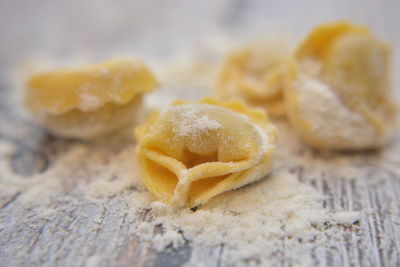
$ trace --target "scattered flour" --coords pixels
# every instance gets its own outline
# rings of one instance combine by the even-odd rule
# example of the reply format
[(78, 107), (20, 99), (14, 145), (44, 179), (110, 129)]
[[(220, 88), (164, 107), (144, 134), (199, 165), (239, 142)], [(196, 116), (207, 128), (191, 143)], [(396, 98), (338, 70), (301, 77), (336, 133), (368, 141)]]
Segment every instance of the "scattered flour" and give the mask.
[(298, 91), (299, 95), (299, 106), (302, 117), (307, 119), (314, 131), (321, 140), (336, 140), (338, 135), (347, 142), (356, 146), (371, 142), (376, 136), (374, 128), (360, 115), (350, 110), (339, 100), (338, 96), (334, 94), (327, 84), (322, 83), (304, 74), (300, 74), (298, 79), (294, 84)]
[(203, 132), (205, 131), (218, 129), (222, 127), (217, 121), (211, 119), (206, 115), (199, 112), (200, 108), (195, 104), (188, 104), (190, 105), (185, 105), (173, 107), (166, 110), (168, 111), (173, 110), (179, 114), (177, 123), (174, 124), (173, 129), (176, 134), (182, 136), (189, 136), (194, 135), (199, 132)]
[(144, 222), (142, 222), (138, 224), (134, 232), (132, 233), (140, 233), (141, 239), (146, 241), (150, 241), (153, 237), (153, 233), (154, 227), (148, 223)]
[[(222, 244), (229, 249), (229, 264), (252, 257), (265, 260), (273, 254), (275, 250), (265, 250), (282, 242), (284, 238), (311, 240), (322, 234), (318, 229), (323, 228), (324, 223), (330, 221), (330, 212), (322, 207), (323, 196), (310, 186), (300, 183), (294, 175), (287, 171), (276, 171), (264, 180), (244, 188), (226, 193), (215, 198), (197, 210), (185, 209), (176, 213), (164, 204), (157, 202), (151, 204), (151, 209), (152, 220), (147, 224), (154, 225), (161, 225), (164, 233), (155, 237), (153, 246), (160, 251), (170, 246), (175, 247), (182, 242), (182, 237), (198, 245), (211, 247)], [(138, 231), (139, 237), (146, 236), (147, 231), (142, 232)]]
[(0, 188), (7, 191), (10, 194), (20, 192), (24, 192), (17, 200), (28, 206), (40, 205), (39, 204), (45, 203), (58, 196), (64, 193), (68, 186), (67, 186), (71, 176), (74, 177), (73, 173), (88, 153), (88, 148), (85, 146), (77, 145), (72, 147), (61, 156), (54, 164), (51, 168), (42, 173), (36, 174), (28, 179), (25, 177), (14, 174), (8, 165), (3, 164), (7, 162), (0, 162), (0, 166), (4, 174), (0, 176)]
[(80, 100), (83, 106), (85, 107), (84, 110), (90, 110), (94, 108), (96, 108), (100, 106), (98, 97), (85, 92), (83, 92), (79, 94)]
[(161, 251), (167, 249), (165, 248), (169, 248), (178, 249), (179, 248), (186, 243), (186, 241), (183, 237), (183, 235), (178, 231), (174, 230), (170, 230), (165, 232), (161, 235), (155, 235), (153, 241), (153, 245), (156, 250)]
[[(276, 121), (274, 122), (278, 129), (278, 138), (277, 147), (275, 155), (274, 165), (276, 169), (289, 169), (300, 168), (307, 174), (302, 177), (303, 180), (311, 180), (316, 178), (314, 177), (322, 177), (327, 174), (334, 174), (335, 177), (340, 177), (346, 179), (356, 179), (361, 176), (360, 167), (367, 171), (365, 164), (365, 153), (352, 153), (348, 154), (338, 153), (323, 153), (314, 151), (304, 144), (300, 138), (285, 121)], [(387, 161), (383, 160), (375, 161), (374, 165), (378, 162), (382, 164)], [(375, 167), (371, 163), (370, 168)], [(389, 165), (393, 168), (393, 164)]]
[(103, 256), (99, 255), (94, 255), (90, 257), (86, 260), (86, 261), (84, 265), (86, 267), (96, 267), (100, 265), (104, 260)]
[(360, 221), (361, 217), (361, 213), (357, 211), (339, 211), (341, 212), (336, 212), (333, 216), (333, 220), (337, 222), (339, 224), (341, 224), (345, 226), (350, 226), (359, 221)]
[(112, 197), (129, 188), (134, 188), (140, 191), (145, 191), (143, 184), (140, 181), (137, 164), (135, 157), (131, 156), (135, 154), (134, 146), (129, 146), (110, 158), (103, 154), (99, 154), (95, 160), (98, 161), (90, 166), (91, 175), (102, 177), (99, 179), (95, 179), (86, 186), (84, 190), (88, 197), (97, 198)]

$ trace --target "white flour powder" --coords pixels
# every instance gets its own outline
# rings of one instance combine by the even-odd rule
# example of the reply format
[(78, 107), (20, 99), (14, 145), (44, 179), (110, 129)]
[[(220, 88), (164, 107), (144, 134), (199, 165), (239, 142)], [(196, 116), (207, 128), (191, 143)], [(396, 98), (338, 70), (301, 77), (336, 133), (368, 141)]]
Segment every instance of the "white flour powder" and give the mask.
[(336, 140), (338, 135), (344, 140), (357, 146), (371, 142), (376, 136), (374, 128), (360, 115), (348, 109), (332, 91), (327, 84), (322, 83), (303, 74), (300, 74), (298, 79), (294, 84), (298, 91), (299, 95), (299, 106), (302, 117), (308, 121), (318, 137), (323, 140)]
[[(163, 245), (173, 244), (184, 238), (198, 245), (207, 246), (216, 246), (223, 243), (232, 252), (229, 259), (232, 263), (252, 257), (259, 259), (268, 258), (274, 253), (274, 249), (267, 251), (266, 247), (271, 248), (285, 238), (312, 240), (318, 236), (318, 228), (322, 227), (325, 222), (329, 221), (329, 211), (322, 207), (323, 196), (310, 186), (299, 183), (295, 176), (285, 170), (274, 172), (265, 179), (257, 183), (238, 190), (232, 191), (217, 197), (195, 211), (188, 209), (182, 210), (178, 213), (171, 211), (163, 203), (156, 202), (151, 205), (153, 220), (148, 224), (155, 225), (161, 224), (164, 231), (164, 235), (158, 235), (153, 244), (159, 249), (166, 249), (158, 243), (161, 239)], [(165, 243), (164, 236), (168, 242)]]
[(202, 114), (197, 110), (199, 110), (196, 105), (190, 104), (192, 105), (186, 105), (173, 107), (168, 109), (167, 111), (171, 111), (178, 112), (178, 116), (177, 120), (174, 124), (173, 129), (175, 134), (182, 136), (189, 136), (196, 135), (200, 132), (204, 132), (205, 131), (218, 129), (222, 127), (217, 121), (210, 119), (206, 114)]

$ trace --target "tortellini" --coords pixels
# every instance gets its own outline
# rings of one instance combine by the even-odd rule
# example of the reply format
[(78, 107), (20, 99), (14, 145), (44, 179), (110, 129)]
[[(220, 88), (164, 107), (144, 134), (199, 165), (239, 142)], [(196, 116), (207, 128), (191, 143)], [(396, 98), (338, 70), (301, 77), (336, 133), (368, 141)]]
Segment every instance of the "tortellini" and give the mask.
[(390, 79), (391, 65), (391, 51), (389, 46), (374, 37), (367, 28), (350, 24), (346, 22), (336, 22), (322, 25), (312, 30), (295, 52), (294, 60), (289, 66), (285, 91), (285, 98), (288, 118), (291, 124), (301, 137), (310, 145), (315, 148), (325, 150), (354, 150), (376, 148), (385, 144), (393, 135), (395, 126), (396, 108), (390, 99), (391, 87)]
[(135, 60), (114, 59), (103, 63), (95, 64), (73, 69), (66, 68), (53, 70), (36, 74), (28, 79), (25, 90), (25, 100), (27, 106), (41, 123), (54, 133), (60, 136), (87, 139), (102, 136), (131, 125), (139, 111), (142, 95), (153, 90), (158, 82), (150, 71), (142, 62)]
[(145, 185), (155, 198), (176, 208), (185, 207), (193, 207), (206, 202), (217, 195), (253, 182), (260, 179), (269, 173), (276, 140), (276, 128), (269, 122), (265, 111), (250, 108), (240, 101), (221, 102), (211, 99), (204, 99), (194, 103), (178, 101), (163, 112), (153, 114), (147, 122), (135, 129), (135, 135), (138, 143), (137, 156), (142, 172), (142, 178)]
[(283, 42), (274, 42), (270, 41), (261, 43), (251, 46), (243, 47), (234, 51), (226, 57), (215, 87), (215, 92), (216, 96), (221, 98), (234, 97), (240, 97), (253, 106), (262, 107), (266, 109), (271, 116), (280, 117), (285, 114), (285, 108), (282, 90), (285, 74), (286, 66), (291, 54), (291, 50), (288, 44)]

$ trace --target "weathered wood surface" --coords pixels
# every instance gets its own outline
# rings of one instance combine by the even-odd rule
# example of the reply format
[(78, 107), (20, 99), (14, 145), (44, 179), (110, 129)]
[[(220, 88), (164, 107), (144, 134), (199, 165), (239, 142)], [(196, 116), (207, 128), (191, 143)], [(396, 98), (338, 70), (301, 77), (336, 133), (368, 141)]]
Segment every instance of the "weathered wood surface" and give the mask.
[[(58, 198), (45, 207), (53, 210), (51, 214), (42, 214), (43, 210), (19, 202), (26, 192), (20, 191), (9, 194), (0, 194), (0, 266), (179, 266), (189, 261), (202, 263), (208, 266), (220, 266), (225, 253), (224, 246), (212, 249), (193, 246), (189, 243), (177, 251), (155, 252), (144, 242), (139, 242), (132, 233), (131, 224), (128, 218), (129, 207), (122, 206), (117, 196), (102, 202), (89, 201), (81, 197), (76, 189), (79, 179), (91, 179), (88, 173), (85, 177), (71, 169), (69, 177), (64, 177), (62, 190)], [(378, 152), (369, 152), (361, 155), (359, 160), (353, 161), (356, 179), (341, 176), (334, 169), (317, 177), (304, 179), (309, 173), (300, 165), (294, 165), (293, 169), (301, 180), (312, 185), (328, 197), (324, 205), (334, 210), (360, 210), (364, 214), (358, 227), (342, 227), (338, 229), (340, 238), (335, 235), (323, 246), (304, 252), (312, 255), (310, 265), (351, 266), (400, 266), (400, 181), (399, 177), (400, 155), (400, 141), (398, 137), (392, 147), (394, 154), (390, 157)], [(0, 8), (2, 33), (1, 42), (2, 72), (6, 73), (26, 55), (33, 51), (47, 52), (53, 55), (72, 55), (80, 51), (79, 47), (96, 49), (96, 54), (111, 50), (131, 51), (130, 44), (136, 42), (136, 50), (162, 54), (172, 48), (174, 44), (166, 44), (164, 48), (150, 46), (148, 36), (140, 40), (130, 37), (123, 38), (123, 31), (143, 37), (148, 30), (154, 35), (154, 27), (143, 26), (148, 20), (138, 17), (134, 18), (134, 23), (126, 23), (117, 19), (119, 12), (124, 19), (131, 19), (133, 15), (121, 7), (114, 9), (102, 25), (96, 25), (112, 6), (102, 3), (91, 25), (79, 23), (91, 21), (82, 17), (88, 14), (71, 7), (60, 13), (68, 4), (57, 7), (49, 1), (37, 6), (22, 7), (26, 1), (3, 1)], [(16, 110), (10, 93), (13, 89), (2, 74), (0, 85), (0, 142), (9, 144), (17, 148), (12, 154), (2, 154), (13, 173), (32, 180), (35, 174), (45, 172), (75, 141), (61, 139), (47, 135), (37, 126)], [(186, 11), (191, 10), (198, 22), (202, 12), (217, 18), (218, 26), (236, 25), (246, 9), (256, 10), (261, 3), (252, 0), (250, 5), (240, 1), (222, 1), (207, 7), (199, 4), (202, 8), (186, 7)], [(296, 262), (285, 247), (285, 240), (282, 240), (282, 247), (273, 260), (283, 266), (292, 266)], [(388, 1), (381, 8), (376, 1), (369, 1), (367, 5), (374, 9), (371, 14), (377, 16), (396, 11), (396, 3)], [(175, 21), (160, 34), (160, 39), (182, 38), (171, 29), (180, 23)], [(161, 16), (160, 20), (168, 21), (178, 15), (171, 10), (154, 12)], [(390, 22), (383, 17), (375, 18), (376, 28), (382, 28)], [(61, 29), (70, 33), (75, 31), (75, 40), (64, 39), (65, 32), (56, 32)], [(46, 16), (46, 11), (59, 11), (60, 19), (53, 13), (48, 21), (39, 17)], [(368, 22), (368, 17), (354, 11), (357, 19)], [(140, 220), (149, 220), (148, 211), (143, 210)], [(150, 4), (137, 5), (145, 9), (144, 13), (151, 11)], [(116, 23), (117, 34), (112, 35), (114, 28), (107, 24), (112, 22)], [(315, 155), (328, 163), (331, 156)], [(92, 32), (96, 26), (103, 28), (105, 35), (98, 31)], [(59, 23), (64, 26), (48, 26), (46, 22)], [(95, 4), (84, 0), (86, 9)], [(386, 34), (396, 33), (393, 27), (386, 30)], [(351, 159), (353, 155), (340, 155), (344, 160)], [(7, 174), (0, 169), (0, 178)], [(339, 6), (348, 1), (336, 1)], [(206, 22), (208, 26), (216, 26), (210, 22)], [(16, 25), (23, 20), (25, 25)], [(163, 0), (151, 5), (162, 4)], [(279, 6), (280, 13), (285, 5)], [(325, 19), (319, 15), (318, 20)], [(352, 14), (346, 11), (342, 14)], [(76, 14), (77, 20), (72, 19)]]

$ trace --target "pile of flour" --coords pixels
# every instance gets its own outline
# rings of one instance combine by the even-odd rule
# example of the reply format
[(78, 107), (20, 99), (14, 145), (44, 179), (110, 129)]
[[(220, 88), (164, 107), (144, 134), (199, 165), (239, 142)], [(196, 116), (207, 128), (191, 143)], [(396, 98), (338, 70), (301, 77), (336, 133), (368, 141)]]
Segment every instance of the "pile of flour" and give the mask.
[(167, 109), (167, 111), (170, 111), (178, 113), (176, 121), (173, 122), (173, 130), (176, 135), (183, 136), (194, 136), (201, 132), (211, 130), (215, 130), (220, 128), (223, 126), (215, 120), (209, 118), (206, 114), (202, 114), (199, 112), (196, 104), (190, 104), (188, 105), (178, 106)]
[[(253, 257), (260, 258), (270, 256), (275, 250), (266, 250), (266, 247), (271, 248), (285, 238), (289, 238), (309, 240), (315, 239), (318, 234), (318, 228), (323, 228), (323, 224), (329, 221), (329, 212), (322, 207), (323, 196), (310, 186), (299, 183), (295, 176), (286, 170), (275, 171), (264, 180), (239, 190), (232, 191), (216, 197), (208, 203), (194, 211), (189, 209), (174, 212), (162, 203), (154, 202), (150, 205), (152, 220), (146, 224), (154, 225), (162, 225), (163, 233), (155, 237), (153, 244), (157, 249), (162, 250), (170, 245), (176, 248), (187, 240), (199, 245), (208, 246), (216, 246), (223, 243), (232, 253), (230, 258), (233, 262)], [(139, 237), (143, 234), (140, 229), (144, 226), (140, 225), (138, 233)]]

